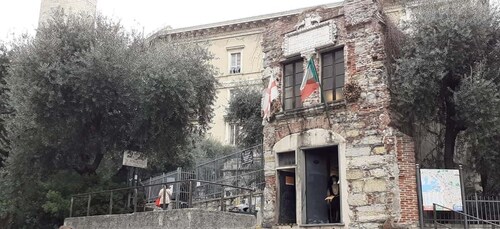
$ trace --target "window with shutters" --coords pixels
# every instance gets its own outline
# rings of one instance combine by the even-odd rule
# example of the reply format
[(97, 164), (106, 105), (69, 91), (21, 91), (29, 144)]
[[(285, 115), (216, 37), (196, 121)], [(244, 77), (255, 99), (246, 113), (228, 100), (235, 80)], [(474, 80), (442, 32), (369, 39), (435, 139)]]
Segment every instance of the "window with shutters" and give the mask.
[(302, 107), (300, 92), (300, 88), (304, 72), (303, 67), (303, 60), (301, 59), (291, 62), (289, 62), (283, 65), (283, 80), (284, 78), (283, 85), (283, 98), (284, 110), (288, 110)]
[(343, 49), (338, 49), (329, 52), (323, 53), (321, 56), (322, 65), (321, 72), (322, 79), (321, 79), (324, 98), (323, 99), (327, 102), (331, 102), (343, 99), (343, 92), (345, 76), (344, 61), (344, 56)]
[(235, 53), (231, 53), (230, 56), (230, 67), (229, 72), (230, 74), (234, 74), (241, 73), (241, 52), (237, 52)]

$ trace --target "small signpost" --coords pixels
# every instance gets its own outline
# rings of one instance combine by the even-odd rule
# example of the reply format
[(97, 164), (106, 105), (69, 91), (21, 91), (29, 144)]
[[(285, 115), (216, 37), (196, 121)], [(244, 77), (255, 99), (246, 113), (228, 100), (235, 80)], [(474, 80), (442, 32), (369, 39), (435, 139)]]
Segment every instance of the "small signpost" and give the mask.
[(126, 150), (128, 151), (124, 151), (123, 160), (123, 165), (132, 167), (141, 168), (147, 168), (147, 159), (142, 153), (134, 151), (132, 151)]
[[(128, 184), (131, 188), (138, 185), (138, 173), (137, 169), (139, 168), (143, 168), (143, 169), (147, 168), (147, 158), (142, 153), (134, 151), (126, 150), (123, 155), (123, 160), (122, 165), (127, 166), (129, 166), (128, 173)], [(137, 189), (135, 189), (134, 192), (133, 200), (134, 206), (134, 213), (137, 206), (136, 200), (137, 202)], [(130, 204), (131, 197), (131, 193), (129, 193), (128, 196), (127, 207), (129, 207), (131, 203)]]

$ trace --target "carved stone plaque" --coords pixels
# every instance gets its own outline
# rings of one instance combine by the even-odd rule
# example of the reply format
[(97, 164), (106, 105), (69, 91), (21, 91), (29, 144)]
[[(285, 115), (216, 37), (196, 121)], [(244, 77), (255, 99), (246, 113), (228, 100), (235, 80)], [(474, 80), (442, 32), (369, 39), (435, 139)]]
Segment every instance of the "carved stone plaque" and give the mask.
[(337, 32), (336, 26), (332, 20), (326, 21), (319, 23), (311, 24), (318, 21), (313, 20), (309, 20), (308, 21), (306, 17), (305, 22), (301, 22), (300, 26), (298, 26), (298, 30), (287, 34), (285, 36), (283, 47), (285, 57), (314, 51), (317, 48), (335, 44)]

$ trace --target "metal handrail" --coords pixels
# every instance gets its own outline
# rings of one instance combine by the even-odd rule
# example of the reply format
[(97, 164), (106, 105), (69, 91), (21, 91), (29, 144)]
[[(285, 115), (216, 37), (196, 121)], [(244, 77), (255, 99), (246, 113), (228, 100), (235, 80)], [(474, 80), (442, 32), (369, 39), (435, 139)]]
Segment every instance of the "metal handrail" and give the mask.
[[(500, 228), (500, 225), (487, 220), (482, 219), (465, 213), (457, 211), (441, 205), (439, 204), (433, 203), (433, 210), (434, 224), (436, 229), (438, 224), (437, 221), (437, 214), (436, 208), (439, 207), (451, 211), (460, 215), (464, 216), (465, 221), (467, 226), (467, 217), (469, 217), (485, 224), (491, 225), (493, 228), (498, 227)], [(441, 225), (443, 224), (438, 223)]]
[[(137, 197), (138, 189), (146, 188), (153, 186), (160, 186), (165, 187), (172, 184), (183, 183), (189, 183), (189, 194), (188, 207), (192, 208), (193, 202), (193, 182), (197, 182), (202, 183), (216, 185), (223, 187), (228, 187), (243, 190), (249, 191), (249, 208), (252, 213), (252, 207), (251, 209), (252, 201), (252, 197), (256, 189), (242, 187), (231, 185), (201, 180), (195, 179), (187, 179), (185, 180), (176, 181), (168, 182), (164, 182), (156, 184), (152, 184), (146, 185), (129, 187), (98, 191), (77, 194), (71, 195), (69, 217), (72, 217), (73, 209), (74, 198), (79, 197), (88, 197), (87, 208), (87, 216), (90, 216), (90, 207), (91, 203), (92, 195), (107, 193), (111, 194), (110, 195), (109, 204), (109, 214), (112, 214), (113, 204), (113, 192), (124, 191), (134, 191), (134, 212), (136, 212), (137, 201)], [(220, 201), (221, 205), (221, 211), (225, 210), (224, 209), (224, 195), (221, 195)], [(166, 198), (166, 196), (163, 197)]]
[(264, 146), (261, 144), (258, 145), (252, 146), (251, 147), (236, 151), (236, 152), (226, 155), (223, 156), (212, 160), (203, 162), (196, 165), (196, 167), (197, 167), (209, 164), (222, 159), (228, 158), (232, 156), (240, 154), (246, 151), (255, 149), (256, 148)]

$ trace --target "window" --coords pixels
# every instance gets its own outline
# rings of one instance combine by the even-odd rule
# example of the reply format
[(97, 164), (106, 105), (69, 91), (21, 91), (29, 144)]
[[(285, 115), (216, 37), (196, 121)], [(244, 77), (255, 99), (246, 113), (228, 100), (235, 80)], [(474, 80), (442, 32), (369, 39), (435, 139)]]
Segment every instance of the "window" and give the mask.
[(344, 58), (343, 49), (328, 52), (321, 55), (322, 65), (322, 69), (321, 73), (322, 77), (322, 83), (324, 99), (327, 102), (334, 102), (332, 101), (343, 99), (343, 91), (345, 75), (344, 74)]
[(241, 72), (241, 52), (236, 52), (238, 53), (231, 53), (230, 56), (230, 66), (229, 70), (230, 74), (236, 74)]
[(238, 140), (239, 133), (240, 127), (238, 124), (234, 123), (229, 123), (229, 144), (234, 145), (236, 145)]
[(302, 82), (303, 74), (303, 60), (301, 59), (296, 61), (295, 61), (284, 64), (283, 68), (284, 70), (284, 83), (283, 87), (284, 103), (284, 109), (286, 110), (303, 107), (302, 106), (300, 91), (300, 87)]
[(277, 154), (278, 158), (278, 166), (282, 167), (285, 166), (292, 166), (296, 164), (295, 157), (295, 151), (292, 151), (290, 152), (279, 153)]

